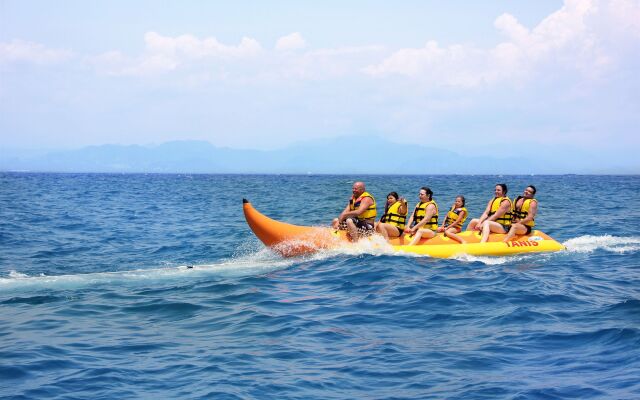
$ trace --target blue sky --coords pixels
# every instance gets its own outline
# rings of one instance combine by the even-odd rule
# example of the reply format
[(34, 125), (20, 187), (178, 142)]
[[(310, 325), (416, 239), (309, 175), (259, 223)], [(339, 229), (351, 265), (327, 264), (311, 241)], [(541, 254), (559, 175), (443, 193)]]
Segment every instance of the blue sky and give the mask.
[[(560, 157), (594, 157), (594, 162), (606, 164), (633, 157), (640, 148), (637, 130), (640, 125), (640, 2), (633, 0), (534, 1), (404, 1), (298, 2), (121, 1), (99, 2), (71, 1), (0, 1), (0, 148), (59, 149), (98, 144), (151, 144), (174, 140), (206, 140), (215, 145), (237, 148), (276, 149), (300, 141), (343, 136), (373, 134), (399, 143), (416, 143), (465, 153), (554, 154)], [(428, 160), (428, 155), (416, 155), (416, 161)]]

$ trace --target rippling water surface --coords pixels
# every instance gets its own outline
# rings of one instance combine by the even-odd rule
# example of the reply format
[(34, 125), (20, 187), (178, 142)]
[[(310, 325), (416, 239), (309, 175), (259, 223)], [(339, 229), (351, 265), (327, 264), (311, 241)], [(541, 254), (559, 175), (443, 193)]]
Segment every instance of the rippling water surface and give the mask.
[[(301, 176), (26, 174), (0, 173), (0, 397), (41, 399), (202, 398), (231, 399), (264, 398), (316, 399), (379, 398), (640, 399), (640, 201), (640, 176)], [(537, 185), (540, 204), (538, 227), (567, 246), (565, 252), (493, 258), (464, 256), (446, 260), (395, 254), (362, 246), (346, 251), (329, 251), (302, 258), (283, 259), (261, 246), (243, 220), (241, 199), (246, 196), (258, 210), (278, 220), (307, 225), (325, 225), (343, 208), (355, 179), (363, 179), (380, 202), (392, 189), (415, 201), (419, 186), (430, 185), (442, 210), (459, 194), (464, 194), (472, 217), (481, 214), (495, 183), (506, 182), (513, 197), (529, 184)]]

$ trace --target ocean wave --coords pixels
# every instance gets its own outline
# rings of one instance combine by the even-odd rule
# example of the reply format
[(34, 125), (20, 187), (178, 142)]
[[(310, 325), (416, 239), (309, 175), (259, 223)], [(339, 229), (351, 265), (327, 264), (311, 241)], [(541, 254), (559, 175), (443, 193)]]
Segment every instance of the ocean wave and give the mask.
[(618, 253), (625, 253), (639, 251), (640, 249), (640, 237), (619, 237), (608, 235), (596, 236), (590, 235), (586, 235), (570, 239), (563, 243), (569, 252), (588, 253), (597, 250), (603, 250)]

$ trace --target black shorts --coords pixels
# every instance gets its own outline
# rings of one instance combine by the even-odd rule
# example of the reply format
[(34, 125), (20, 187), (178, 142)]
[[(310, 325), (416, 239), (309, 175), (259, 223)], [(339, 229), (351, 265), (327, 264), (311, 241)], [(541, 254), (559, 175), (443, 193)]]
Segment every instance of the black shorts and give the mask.
[(352, 220), (355, 224), (357, 228), (360, 233), (369, 233), (373, 232), (374, 228), (374, 224), (365, 220), (359, 220), (356, 218), (350, 217), (352, 218), (348, 218), (340, 224), (339, 229), (342, 230), (346, 230), (347, 228), (346, 221), (348, 220)]
[(388, 224), (386, 225), (392, 226), (397, 229), (398, 233), (398, 237), (403, 235), (404, 229), (404, 228), (402, 229), (396, 225), (392, 224), (388, 222), (383, 222), (382, 220), (379, 222), (383, 223)]
[(510, 231), (511, 225), (508, 225), (500, 224), (502, 227), (504, 231), (504, 233), (508, 233)]
[(398, 237), (402, 236), (404, 231), (397, 226), (396, 225), (392, 225), (387, 223), (389, 225), (394, 226), (392, 227), (396, 228), (397, 232), (398, 232), (398, 236), (396, 237)]
[(531, 234), (532, 230), (532, 227), (522, 224), (519, 224), (525, 227), (526, 231), (527, 232), (522, 235), (527, 235)]

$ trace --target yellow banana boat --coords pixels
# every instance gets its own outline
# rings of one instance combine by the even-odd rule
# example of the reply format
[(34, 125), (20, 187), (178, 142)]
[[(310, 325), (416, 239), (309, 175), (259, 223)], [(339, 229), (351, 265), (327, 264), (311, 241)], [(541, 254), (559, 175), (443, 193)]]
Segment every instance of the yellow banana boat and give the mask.
[[(480, 243), (480, 235), (476, 232), (464, 231), (459, 234), (467, 243), (461, 244), (440, 234), (430, 239), (421, 239), (417, 245), (409, 245), (411, 240), (407, 237), (393, 238), (388, 241), (395, 251), (425, 255), (438, 258), (447, 258), (461, 254), (480, 256), (501, 256), (525, 253), (550, 252), (565, 250), (564, 246), (539, 230), (534, 230), (528, 235), (517, 236), (507, 243), (503, 242), (504, 234), (491, 234), (487, 243)], [(267, 246), (286, 257), (295, 256), (312, 253), (322, 249), (328, 249), (340, 247), (349, 242), (345, 231), (339, 231), (326, 227), (311, 227), (294, 225), (277, 221), (266, 216), (255, 210), (248, 200), (243, 199), (243, 211), (248, 224), (256, 236)]]

